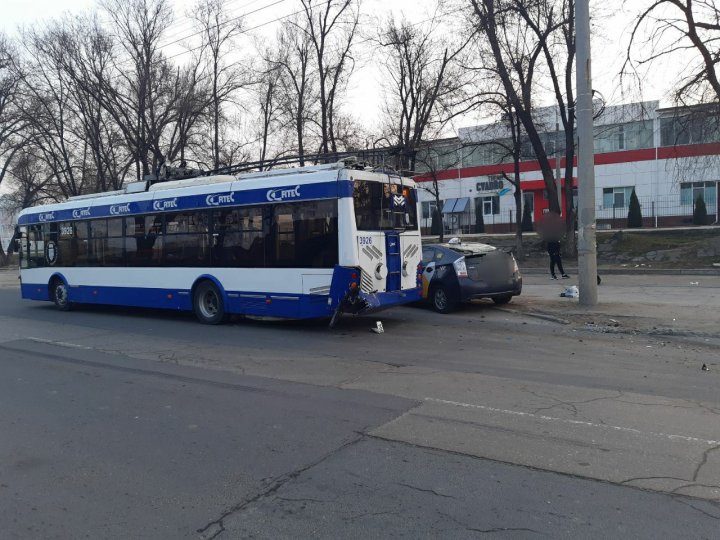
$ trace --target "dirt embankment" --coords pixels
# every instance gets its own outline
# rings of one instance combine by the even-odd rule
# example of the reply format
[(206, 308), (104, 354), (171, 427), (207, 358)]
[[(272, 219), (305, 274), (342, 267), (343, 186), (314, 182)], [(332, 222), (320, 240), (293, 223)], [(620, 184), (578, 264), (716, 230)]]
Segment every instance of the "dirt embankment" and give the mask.
[[(700, 228), (620, 230), (616, 231), (597, 231), (598, 265), (607, 267), (650, 268), (666, 269), (671, 268), (715, 268), (714, 264), (720, 264), (720, 227), (704, 227)], [(523, 247), (525, 256), (522, 262), (525, 267), (546, 266), (547, 258), (544, 242), (534, 233), (523, 233)], [(494, 245), (500, 248), (515, 251), (515, 237), (511, 235), (467, 235), (462, 237), (463, 241), (477, 241)], [(568, 265), (576, 264), (576, 259), (565, 254), (564, 259)], [(426, 238), (426, 242), (437, 241), (436, 237), (431, 240)]]

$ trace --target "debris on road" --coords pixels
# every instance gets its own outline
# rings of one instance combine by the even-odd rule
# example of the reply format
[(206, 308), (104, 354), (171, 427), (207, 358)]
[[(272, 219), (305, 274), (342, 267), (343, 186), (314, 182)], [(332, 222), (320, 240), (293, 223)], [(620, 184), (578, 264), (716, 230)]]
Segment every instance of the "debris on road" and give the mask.
[(579, 297), (579, 290), (577, 286), (570, 286), (572, 287), (568, 287), (559, 295), (562, 297), (571, 298), (575, 298)]
[(702, 371), (709, 371), (709, 367), (705, 364), (703, 362), (703, 364), (701, 368)]
[(376, 326), (371, 328), (370, 330), (375, 333), (379, 334), (384, 333), (384, 329), (381, 321), (377, 321), (376, 324)]

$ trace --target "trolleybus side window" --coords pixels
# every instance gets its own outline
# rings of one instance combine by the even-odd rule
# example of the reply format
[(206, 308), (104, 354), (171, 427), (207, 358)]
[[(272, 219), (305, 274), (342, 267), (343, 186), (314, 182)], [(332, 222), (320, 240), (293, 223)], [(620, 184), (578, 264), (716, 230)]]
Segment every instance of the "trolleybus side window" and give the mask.
[(265, 233), (262, 207), (243, 207), (230, 209), (214, 210), (213, 215), (212, 256), (213, 265), (223, 267), (265, 267)]
[(112, 266), (116, 267), (125, 265), (124, 247), (124, 222), (123, 218), (109, 218), (107, 221), (107, 236), (104, 253), (103, 266)]
[(208, 247), (208, 211), (194, 211), (165, 214), (164, 260), (162, 264), (170, 266), (208, 266), (210, 255)]
[(273, 209), (271, 243), (271, 251), (274, 265), (280, 267), (321, 268), (333, 268), (338, 261), (337, 201), (332, 201), (317, 201), (276, 205)]
[(92, 220), (89, 222), (90, 234), (88, 264), (91, 266), (102, 266), (115, 267), (124, 265), (123, 241), (122, 226), (122, 218), (114, 218), (112, 219), (104, 219)]
[(162, 232), (162, 215), (147, 215), (145, 216), (136, 216), (126, 218), (126, 232), (125, 245), (127, 261), (127, 266), (160, 266), (161, 260), (163, 239)]

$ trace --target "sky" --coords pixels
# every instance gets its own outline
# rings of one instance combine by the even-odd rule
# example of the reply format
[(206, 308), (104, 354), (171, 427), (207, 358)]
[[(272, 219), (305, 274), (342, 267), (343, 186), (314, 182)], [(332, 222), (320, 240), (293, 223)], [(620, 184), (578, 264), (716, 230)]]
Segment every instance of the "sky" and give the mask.
[[(593, 19), (593, 86), (612, 104), (643, 99), (661, 99), (668, 91), (675, 71), (672, 64), (658, 65), (646, 79), (643, 95), (634, 92), (623, 92), (619, 87), (617, 74), (621, 68), (633, 13), (627, 5), (642, 5), (639, 1), (625, 2), (618, 0), (593, 0), (591, 11)], [(0, 30), (12, 35), (19, 26), (37, 24), (65, 13), (78, 14), (96, 7), (96, 0), (4, 0)], [(270, 22), (299, 8), (297, 0), (228, 0), (228, 8), (232, 14), (256, 11), (247, 18), (247, 27), (262, 26), (251, 33), (259, 37), (273, 35), (278, 24)], [(372, 59), (360, 54), (360, 65), (353, 82), (348, 101), (352, 108), (367, 112), (377, 111), (381, 105), (378, 88), (382, 75), (373, 65)], [(363, 0), (363, 12), (383, 18), (404, 13), (415, 22), (426, 20), (430, 11), (436, 6), (436, 0)], [(175, 14), (175, 19), (170, 27), (168, 41), (178, 40), (192, 33), (191, 24), (186, 15), (195, 0), (175, 0), (172, 4)], [(181, 52), (180, 44), (167, 47), (168, 55), (174, 51)], [(473, 118), (466, 118), (465, 125), (478, 122)], [(364, 118), (372, 124), (374, 119)], [(548, 94), (547, 103), (552, 99)]]
[[(643, 93), (620, 89), (618, 75), (624, 60), (630, 27), (634, 14), (628, 4), (639, 10), (644, 2), (637, 0), (591, 0), (591, 16), (593, 20), (592, 53), (593, 87), (600, 92), (608, 104), (626, 103), (633, 101), (663, 99), (670, 89), (679, 69), (672, 62), (657, 66), (645, 77)], [(40, 25), (51, 19), (60, 17), (64, 14), (81, 14), (96, 7), (98, 0), (3, 0), (3, 12), (0, 21), (0, 30), (10, 36), (16, 35), (18, 27)], [(358, 62), (347, 97), (347, 110), (363, 123), (370, 132), (378, 132), (378, 116), (382, 105), (380, 87), (383, 74), (378, 68), (371, 53), (358, 54)], [(252, 13), (246, 17), (246, 28), (255, 28), (244, 46), (251, 46), (254, 41), (273, 36), (278, 26), (275, 20), (299, 9), (298, 0), (227, 0), (227, 6), (231, 14)], [(369, 19), (373, 17), (383, 19), (404, 14), (413, 22), (427, 21), (438, 0), (362, 0), (363, 11)], [(168, 31), (166, 42), (180, 42), (194, 31), (186, 13), (197, 0), (176, 0), (171, 2), (175, 17)], [(468, 115), (458, 120), (452, 128), (457, 128), (475, 125), (484, 121), (481, 117)], [(181, 54), (184, 50), (180, 43), (173, 43), (164, 48), (167, 55)], [(544, 95), (539, 95), (538, 105), (551, 105), (554, 99), (547, 89)], [(366, 25), (362, 31), (365, 35), (374, 33), (372, 26)]]

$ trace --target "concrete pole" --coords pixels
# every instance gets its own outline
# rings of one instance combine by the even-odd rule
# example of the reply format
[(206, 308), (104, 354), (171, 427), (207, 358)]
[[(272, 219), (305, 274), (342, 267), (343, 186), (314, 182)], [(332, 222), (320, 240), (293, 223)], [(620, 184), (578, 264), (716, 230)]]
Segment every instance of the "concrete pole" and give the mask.
[(579, 144), (578, 151), (578, 256), (579, 286), (579, 304), (587, 306), (597, 305), (597, 260), (596, 237), (595, 198), (593, 121), (590, 33), (589, 0), (576, 0), (576, 53), (577, 115), (577, 124)]

